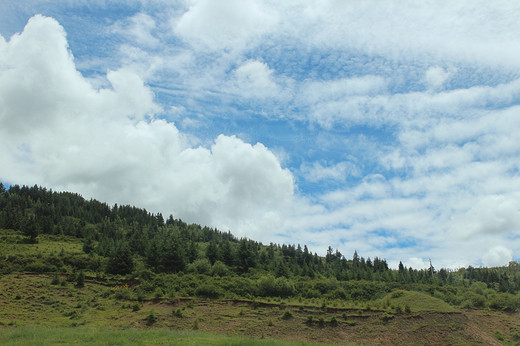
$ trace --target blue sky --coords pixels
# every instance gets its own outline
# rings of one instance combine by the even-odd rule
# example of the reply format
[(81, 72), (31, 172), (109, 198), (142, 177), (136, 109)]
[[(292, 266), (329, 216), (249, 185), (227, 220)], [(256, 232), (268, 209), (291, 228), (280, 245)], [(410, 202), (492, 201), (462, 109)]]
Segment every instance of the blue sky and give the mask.
[(110, 203), (131, 204), (265, 242), (301, 243), (323, 255), (329, 244), (350, 258), (355, 249), (362, 257), (384, 257), (395, 267), (399, 261), (414, 268), (428, 266), (430, 257), (435, 266), (502, 265), (520, 258), (520, 107), (520, 22), (520, 6), (510, 1), (405, 2), (399, 1), (264, 1), (250, 0), (208, 1), (19, 1), (0, 3), (0, 181), (13, 184), (39, 184), (58, 190), (69, 190)]

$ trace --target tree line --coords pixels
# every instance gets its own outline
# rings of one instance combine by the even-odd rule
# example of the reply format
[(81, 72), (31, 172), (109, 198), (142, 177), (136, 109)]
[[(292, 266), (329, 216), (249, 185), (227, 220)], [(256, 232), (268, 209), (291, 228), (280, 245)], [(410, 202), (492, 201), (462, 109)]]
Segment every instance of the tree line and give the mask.
[(204, 274), (217, 273), (221, 276), (227, 275), (242, 276), (260, 273), (276, 279), (281, 283), (300, 278), (353, 281), (391, 282), (403, 284), (426, 284), (440, 286), (467, 286), (480, 281), (496, 291), (514, 293), (520, 291), (520, 264), (512, 261), (508, 267), (492, 268), (475, 268), (471, 266), (457, 270), (441, 269), (437, 271), (432, 265), (425, 269), (406, 268), (401, 262), (396, 270), (389, 268), (385, 258), (363, 258), (355, 251), (350, 259), (329, 246), (324, 257), (310, 251), (306, 245), (265, 244), (246, 238), (237, 238), (229, 232), (195, 224), (188, 224), (170, 215), (165, 219), (161, 213), (155, 213), (130, 205), (110, 205), (93, 199), (87, 200), (77, 193), (53, 191), (44, 187), (11, 185), (8, 190), (0, 182), (0, 228), (23, 231), (26, 243), (36, 243), (40, 234), (73, 236), (82, 240), (84, 253), (88, 255), (91, 263), (89, 268), (108, 273), (126, 275), (136, 270), (136, 265), (140, 264), (153, 273), (165, 273), (169, 274), (195, 272)]

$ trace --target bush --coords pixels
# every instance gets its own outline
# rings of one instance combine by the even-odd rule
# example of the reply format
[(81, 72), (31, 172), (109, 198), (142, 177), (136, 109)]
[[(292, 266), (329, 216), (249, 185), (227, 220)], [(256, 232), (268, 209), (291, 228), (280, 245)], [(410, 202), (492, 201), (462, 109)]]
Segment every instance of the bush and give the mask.
[(53, 278), (51, 282), (52, 285), (58, 285), (60, 284), (60, 280), (58, 274), (55, 274), (53, 277)]
[(216, 261), (213, 265), (211, 269), (211, 275), (216, 276), (221, 276), (219, 277), (225, 276), (229, 274), (229, 268), (224, 263), (220, 261)]
[(216, 286), (213, 284), (206, 283), (196, 288), (195, 293), (196, 296), (208, 298), (212, 299), (216, 299), (222, 296), (224, 294), (223, 293), (220, 288)]
[(491, 309), (513, 312), (517, 311), (520, 307), (520, 296), (516, 296), (509, 293), (498, 293), (492, 297), (489, 305)]
[(152, 310), (146, 318), (146, 321), (147, 325), (153, 325), (157, 320), (157, 316), (156, 316), (154, 311)]
[(24, 269), (26, 271), (36, 273), (41, 273), (54, 272), (58, 269), (54, 266), (46, 263), (38, 262), (34, 262), (27, 264)]
[(312, 315), (308, 315), (307, 318), (306, 323), (311, 324), (312, 324), (313, 320), (313, 316)]
[(462, 303), (462, 307), (467, 308), (481, 308), (485, 307), (486, 303), (486, 299), (483, 295), (476, 293), (472, 291), (469, 291), (464, 294), (464, 299)]
[(210, 272), (212, 268), (211, 263), (206, 259), (200, 259), (195, 261), (187, 266), (187, 272), (192, 273), (204, 274), (206, 275), (210, 274)]
[(260, 279), (258, 283), (258, 294), (261, 296), (282, 297), (286, 297), (294, 295), (295, 289), (294, 284), (288, 279), (284, 277), (275, 278), (271, 276), (265, 276)]
[(394, 316), (393, 315), (386, 312), (384, 312), (380, 317), (380, 319), (384, 322), (388, 322), (390, 320), (394, 318)]
[(332, 326), (337, 326), (338, 324), (338, 322), (335, 316), (332, 316), (329, 322)]
[(83, 271), (81, 271), (77, 274), (76, 279), (76, 287), (80, 288), (84, 287), (85, 280), (85, 276)]
[(285, 310), (285, 311), (281, 318), (285, 320), (287, 320), (293, 318), (293, 315), (291, 311), (287, 310)]

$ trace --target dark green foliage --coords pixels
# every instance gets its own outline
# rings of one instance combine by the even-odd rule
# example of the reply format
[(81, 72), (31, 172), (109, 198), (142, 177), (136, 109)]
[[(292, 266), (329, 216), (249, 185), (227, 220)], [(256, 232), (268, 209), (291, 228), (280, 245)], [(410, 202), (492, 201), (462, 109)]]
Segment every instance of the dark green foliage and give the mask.
[(93, 252), (95, 248), (95, 245), (93, 240), (91, 237), (87, 237), (84, 242), (83, 247), (83, 251), (87, 254), (89, 254)]
[(216, 299), (221, 297), (223, 293), (220, 288), (216, 286), (214, 284), (206, 283), (205, 283), (200, 286), (196, 288), (195, 293), (196, 296), (201, 297), (213, 299)]
[(157, 321), (157, 317), (154, 311), (152, 310), (146, 318), (146, 324), (150, 326), (156, 323)]
[(332, 316), (329, 322), (331, 324), (329, 325), (336, 326), (338, 325), (338, 322), (335, 316)]
[(286, 277), (275, 278), (271, 276), (267, 276), (260, 279), (258, 283), (258, 295), (262, 296), (281, 297), (287, 297), (292, 295), (295, 293), (295, 289), (294, 285), (290, 280), (285, 278)]
[(85, 275), (83, 271), (81, 269), (76, 276), (76, 287), (80, 288), (84, 287), (85, 281)]
[(220, 261), (216, 261), (213, 265), (211, 269), (211, 275), (215, 276), (219, 276), (221, 277), (225, 276), (229, 274), (229, 269), (224, 263)]
[(58, 274), (55, 274), (53, 277), (53, 278), (51, 282), (52, 285), (58, 285), (60, 284), (60, 280)]
[(498, 293), (492, 297), (489, 305), (492, 309), (511, 312), (514, 312), (520, 309), (520, 295), (513, 295), (509, 293)]
[(128, 274), (133, 271), (134, 265), (132, 254), (128, 245), (128, 244), (121, 242), (117, 243), (111, 252), (107, 265), (107, 272), (114, 274)]
[(285, 320), (292, 319), (293, 317), (293, 315), (291, 311), (289, 310), (285, 310), (281, 318)]

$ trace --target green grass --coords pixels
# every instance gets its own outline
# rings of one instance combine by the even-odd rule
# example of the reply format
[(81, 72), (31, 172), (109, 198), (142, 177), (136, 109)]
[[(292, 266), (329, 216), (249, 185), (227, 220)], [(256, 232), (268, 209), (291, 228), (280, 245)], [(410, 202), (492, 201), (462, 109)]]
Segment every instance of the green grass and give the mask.
[(389, 308), (394, 307), (400, 307), (403, 312), (406, 306), (410, 307), (411, 312), (441, 312), (446, 313), (455, 312), (459, 312), (459, 310), (440, 299), (425, 293), (413, 291), (398, 290), (390, 293), (380, 301), (380, 304)]
[(18, 327), (13, 328), (0, 328), (0, 344), (11, 345), (43, 345), (66, 344), (70, 345), (77, 344), (102, 345), (217, 345), (302, 345), (302, 343), (289, 342), (271, 339), (255, 340), (238, 337), (229, 337), (211, 334), (203, 332), (190, 330), (168, 330), (164, 329), (144, 330), (133, 330), (135, 329), (121, 330), (102, 329), (81, 327), (73, 328)]

